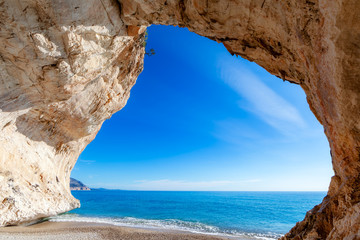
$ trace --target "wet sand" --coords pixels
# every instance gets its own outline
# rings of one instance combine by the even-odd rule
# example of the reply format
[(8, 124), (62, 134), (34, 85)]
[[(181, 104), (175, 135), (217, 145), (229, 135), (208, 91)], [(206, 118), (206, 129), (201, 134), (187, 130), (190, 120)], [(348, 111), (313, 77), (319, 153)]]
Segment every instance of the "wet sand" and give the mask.
[(0, 228), (0, 240), (15, 240), (106, 240), (175, 240), (218, 240), (233, 239), (235, 238), (221, 237), (201, 234), (187, 233), (189, 232), (153, 230), (136, 228), (122, 227), (104, 224), (71, 222), (45, 222), (25, 227), (17, 226)]

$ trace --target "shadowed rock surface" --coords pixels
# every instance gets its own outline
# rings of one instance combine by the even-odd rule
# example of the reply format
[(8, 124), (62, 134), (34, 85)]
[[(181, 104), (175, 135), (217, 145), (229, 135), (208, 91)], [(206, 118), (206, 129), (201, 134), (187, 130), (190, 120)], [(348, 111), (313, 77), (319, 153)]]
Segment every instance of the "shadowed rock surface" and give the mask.
[(335, 175), (331, 181), (328, 194), (320, 205), (309, 211), (303, 221), (298, 223), (283, 239), (360, 239), (360, 67), (360, 2), (355, 0), (328, 1), (324, 0), (227, 0), (221, 1), (211, 0), (101, 0), (77, 1), (63, 0), (29, 0), (23, 1), (1, 0), (0, 5), (0, 169), (1, 192), (0, 225), (15, 224), (66, 211), (78, 206), (78, 202), (70, 195), (69, 184), (70, 173), (80, 153), (95, 136), (104, 121), (126, 104), (131, 88), (142, 69), (144, 52), (143, 45), (145, 27), (154, 24), (177, 25), (224, 44), (230, 53), (238, 55), (257, 63), (271, 73), (283, 79), (300, 85), (306, 93), (309, 106), (321, 124), (329, 141)]

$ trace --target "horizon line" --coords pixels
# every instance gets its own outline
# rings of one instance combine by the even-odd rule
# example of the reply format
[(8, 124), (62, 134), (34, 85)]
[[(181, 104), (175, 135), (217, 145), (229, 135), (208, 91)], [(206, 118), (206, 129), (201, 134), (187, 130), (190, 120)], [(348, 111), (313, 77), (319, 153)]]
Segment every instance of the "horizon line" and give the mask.
[[(90, 190), (97, 189), (112, 190), (131, 191), (150, 191), (177, 192), (327, 192), (327, 190), (146, 190), (132, 189), (128, 189), (110, 188), (96, 187), (94, 188), (90, 187), (89, 186)], [(83, 190), (70, 190), (73, 191), (85, 191)]]

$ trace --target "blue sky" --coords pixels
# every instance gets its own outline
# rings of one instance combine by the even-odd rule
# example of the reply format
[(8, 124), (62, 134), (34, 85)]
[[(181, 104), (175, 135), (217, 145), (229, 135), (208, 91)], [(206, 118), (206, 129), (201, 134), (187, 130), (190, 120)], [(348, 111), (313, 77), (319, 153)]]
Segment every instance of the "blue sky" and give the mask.
[(150, 26), (148, 30), (147, 48), (155, 48), (156, 54), (145, 58), (145, 67), (132, 90), (130, 98), (126, 106), (103, 124), (102, 128), (93, 142), (89, 144), (79, 158), (72, 173), (72, 177), (79, 179), (91, 187), (101, 187), (115, 189), (137, 190), (262, 191), (326, 191), (332, 175), (331, 161), (328, 144), (322, 128), (309, 109), (305, 95), (300, 86), (286, 82), (271, 75), (257, 65), (239, 57), (231, 56), (222, 45), (178, 27), (160, 26)]

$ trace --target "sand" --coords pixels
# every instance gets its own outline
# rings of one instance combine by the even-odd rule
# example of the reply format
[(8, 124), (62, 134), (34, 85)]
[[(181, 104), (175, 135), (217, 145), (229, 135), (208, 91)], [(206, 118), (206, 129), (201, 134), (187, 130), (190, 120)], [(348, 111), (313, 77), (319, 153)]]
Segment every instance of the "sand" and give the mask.
[(216, 240), (235, 239), (231, 238), (214, 236), (175, 231), (164, 231), (135, 228), (121, 227), (111, 225), (92, 223), (66, 222), (42, 222), (44, 223), (35, 224), (30, 226), (24, 227), (17, 226), (0, 228), (0, 240), (56, 240), (100, 240), (104, 239), (109, 240), (118, 239), (125, 240), (202, 240)]

